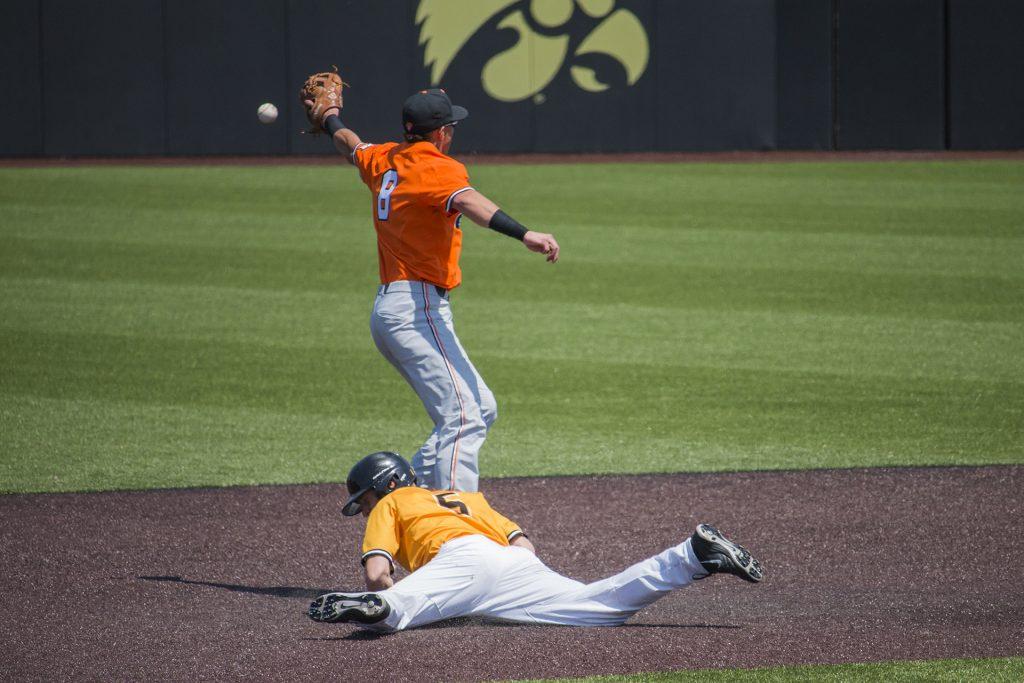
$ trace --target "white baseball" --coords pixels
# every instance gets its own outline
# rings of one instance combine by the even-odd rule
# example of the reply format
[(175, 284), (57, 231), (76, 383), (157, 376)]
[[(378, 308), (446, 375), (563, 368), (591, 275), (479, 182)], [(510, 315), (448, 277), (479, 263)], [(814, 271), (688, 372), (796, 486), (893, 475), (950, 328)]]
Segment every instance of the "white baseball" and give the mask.
[(257, 111), (257, 116), (261, 123), (268, 124), (272, 123), (277, 119), (278, 115), (277, 107), (273, 104), (268, 102), (260, 105)]

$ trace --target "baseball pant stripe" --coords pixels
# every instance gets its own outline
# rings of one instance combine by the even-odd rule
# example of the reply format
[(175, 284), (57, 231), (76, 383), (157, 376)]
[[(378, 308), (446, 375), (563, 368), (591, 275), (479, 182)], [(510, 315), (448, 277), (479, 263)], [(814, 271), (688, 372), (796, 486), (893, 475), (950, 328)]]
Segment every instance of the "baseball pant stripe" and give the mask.
[(460, 409), (460, 426), (453, 445), (452, 461), (450, 471), (450, 480), (455, 487), (457, 465), (458, 461), (459, 445), (465, 426), (465, 407), (459, 386), (460, 385), (430, 313), (429, 285), (421, 282), (424, 299), (424, 312), (436, 343), (444, 361), (455, 390)]

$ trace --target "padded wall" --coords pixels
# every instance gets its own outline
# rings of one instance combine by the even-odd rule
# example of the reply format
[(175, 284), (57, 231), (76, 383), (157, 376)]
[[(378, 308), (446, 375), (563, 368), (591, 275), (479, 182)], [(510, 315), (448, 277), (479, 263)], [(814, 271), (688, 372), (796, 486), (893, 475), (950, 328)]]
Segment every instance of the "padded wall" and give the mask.
[(943, 149), (945, 143), (944, 0), (838, 0), (836, 79), (837, 83), (838, 123), (836, 146), (841, 150), (884, 149)]
[(777, 79), (778, 83), (777, 148), (782, 149), (809, 149), (826, 150), (832, 147), (832, 3), (828, 0), (777, 0)]
[(288, 89), (285, 55), (287, 26), (285, 4), (279, 1), (223, 0), (169, 0), (166, 4), (165, 26), (167, 51), (167, 152), (171, 154), (274, 154), (287, 152), (287, 138), (282, 134), (287, 121), (286, 116), (273, 126), (260, 124), (254, 113), (265, 100), (281, 105)]
[(22, 0), (17, 2), (0, 3), (0, 64), (5, 65), (0, 70), (0, 91), (3, 95), (4, 106), (0, 107), (0, 154), (23, 156), (43, 154), (42, 103), (41, 81), (40, 0)]
[(950, 0), (949, 33), (950, 143), (951, 149), (1024, 149), (1024, 3), (1004, 0)]
[[(401, 101), (413, 91), (439, 84), (472, 113), (456, 135), (457, 152), (580, 152), (793, 149), (1024, 149), (1024, 39), (1024, 3), (1003, 0), (362, 0), (15, 0), (0, 5), (0, 91), (14, 104), (0, 109), (0, 156), (330, 154), (324, 138), (297, 134), (307, 124), (296, 95), (305, 74), (337, 64), (349, 84), (343, 120), (368, 140), (399, 139)], [(277, 104), (282, 115), (274, 125), (259, 124), (254, 111), (265, 100)]]
[(105, 0), (101, 2), (82, 2), (78, 0), (42, 0), (42, 97), (41, 124), (44, 130), (44, 153), (49, 156), (155, 154), (164, 153), (165, 117), (163, 54), (163, 17), (161, 0)]

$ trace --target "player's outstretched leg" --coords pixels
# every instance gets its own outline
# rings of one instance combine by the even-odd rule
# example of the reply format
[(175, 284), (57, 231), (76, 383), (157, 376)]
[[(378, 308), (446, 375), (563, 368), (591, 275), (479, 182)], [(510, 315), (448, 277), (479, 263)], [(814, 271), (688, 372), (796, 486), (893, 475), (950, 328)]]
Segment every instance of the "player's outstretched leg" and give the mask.
[(761, 565), (746, 549), (724, 537), (719, 530), (708, 524), (701, 523), (690, 539), (693, 551), (701, 565), (708, 573), (702, 576), (694, 576), (694, 579), (702, 579), (716, 573), (728, 573), (753, 583), (761, 582), (764, 575)]
[(382, 597), (375, 593), (329, 593), (319, 597), (311, 603), (308, 612), (308, 616), (315, 621), (332, 623), (345, 622), (353, 622), (363, 624), (375, 624), (387, 618), (391, 611), (390, 605)]

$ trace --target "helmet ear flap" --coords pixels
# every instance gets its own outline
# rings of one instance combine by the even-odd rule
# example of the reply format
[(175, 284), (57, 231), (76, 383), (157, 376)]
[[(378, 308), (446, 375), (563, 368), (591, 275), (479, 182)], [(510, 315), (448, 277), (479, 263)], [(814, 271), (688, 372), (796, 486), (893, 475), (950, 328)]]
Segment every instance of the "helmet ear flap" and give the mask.
[(393, 465), (387, 468), (382, 469), (377, 473), (371, 485), (373, 489), (379, 496), (383, 496), (394, 490), (398, 486), (399, 470)]
[(415, 471), (409, 462), (396, 453), (385, 451), (380, 451), (364, 457), (351, 468), (347, 480), (347, 488), (350, 495), (343, 511), (347, 516), (358, 514), (358, 500), (361, 495), (370, 490), (374, 490), (379, 496), (383, 496), (401, 487), (415, 485), (416, 480)]

